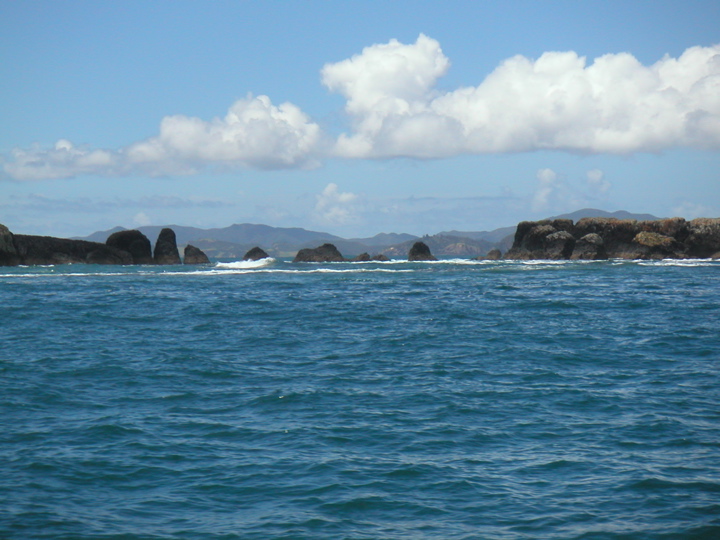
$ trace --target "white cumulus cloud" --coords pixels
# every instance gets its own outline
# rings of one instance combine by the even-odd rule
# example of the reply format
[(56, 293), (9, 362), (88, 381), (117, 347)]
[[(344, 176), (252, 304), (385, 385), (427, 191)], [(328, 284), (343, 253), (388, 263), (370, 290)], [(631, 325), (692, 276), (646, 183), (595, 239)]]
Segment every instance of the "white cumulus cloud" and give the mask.
[[(421, 33), (415, 42), (407, 45), (395, 40), (370, 46), (351, 58), (325, 65), (320, 72), (323, 85), (346, 98), (345, 111), (350, 121), (347, 131), (338, 136), (329, 150), (322, 142), (331, 136), (322, 133), (320, 126), (293, 103), (273, 104), (267, 95), (251, 96), (233, 103), (224, 117), (207, 120), (180, 114), (162, 118), (157, 135), (119, 149), (109, 150), (78, 146), (62, 138), (53, 148), (17, 149), (1, 160), (5, 178), (17, 180), (37, 180), (85, 175), (177, 175), (230, 167), (273, 169), (314, 167), (322, 157), (364, 158), (368, 159), (400, 157), (436, 159), (458, 155), (552, 150), (591, 154), (657, 152), (676, 147), (720, 150), (720, 45), (691, 47), (677, 58), (667, 56), (647, 67), (629, 53), (608, 54), (590, 61), (574, 52), (545, 52), (537, 60), (518, 55), (501, 62), (480, 84), (443, 92), (436, 84), (451, 66), (437, 41)], [(605, 185), (601, 178), (593, 185), (602, 192)]]
[(341, 156), (378, 158), (393, 157), (438, 158), (467, 153), (519, 152), (546, 149), (588, 153), (613, 153), (654, 152), (677, 146), (720, 149), (720, 45), (688, 48), (679, 58), (666, 57), (647, 67), (628, 53), (608, 54), (589, 63), (575, 52), (546, 52), (536, 61), (519, 55), (503, 61), (480, 85), (442, 93), (435, 88), (435, 83), (447, 70), (449, 63), (438, 42), (421, 34), (415, 44), (405, 45), (393, 40), (387, 44), (368, 47), (351, 59), (325, 66), (322, 72), (323, 82), (331, 90), (339, 92), (347, 98), (346, 111), (353, 120), (353, 132), (340, 136), (335, 150)]
[(237, 166), (261, 169), (272, 169), (312, 167), (315, 163), (315, 155), (321, 136), (320, 127), (291, 102), (275, 106), (268, 97), (263, 95), (239, 100), (232, 105), (224, 118), (216, 118), (209, 121), (198, 118), (176, 115), (163, 118), (160, 124), (159, 135), (118, 150), (97, 150), (75, 147), (69, 140), (59, 140), (51, 150), (35, 147), (28, 150), (16, 149), (13, 153), (13, 160), (4, 164), (5, 173), (15, 180), (38, 180), (90, 174), (105, 176), (135, 174), (163, 175), (168, 174), (192, 174), (209, 166)]
[(357, 218), (355, 204), (358, 198), (358, 195), (348, 192), (340, 192), (336, 183), (329, 183), (324, 189), (316, 198), (316, 202), (314, 213), (316, 221), (326, 224), (337, 225), (345, 225), (352, 222)]

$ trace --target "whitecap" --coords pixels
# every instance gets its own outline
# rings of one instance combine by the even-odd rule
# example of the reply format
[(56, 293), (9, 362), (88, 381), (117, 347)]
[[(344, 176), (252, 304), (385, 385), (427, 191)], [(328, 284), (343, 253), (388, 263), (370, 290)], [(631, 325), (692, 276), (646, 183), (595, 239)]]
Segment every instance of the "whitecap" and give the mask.
[(253, 269), (265, 267), (272, 265), (277, 260), (271, 257), (267, 257), (259, 260), (248, 260), (228, 262), (220, 262), (216, 263), (215, 268), (224, 269)]

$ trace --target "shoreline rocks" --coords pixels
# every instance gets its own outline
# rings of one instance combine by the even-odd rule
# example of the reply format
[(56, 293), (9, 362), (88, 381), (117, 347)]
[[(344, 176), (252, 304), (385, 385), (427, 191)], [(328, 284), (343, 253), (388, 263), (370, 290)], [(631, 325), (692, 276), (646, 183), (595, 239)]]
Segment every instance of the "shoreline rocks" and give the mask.
[(433, 256), (428, 246), (423, 241), (415, 242), (409, 251), (408, 256), (408, 261), (416, 262), (429, 261), (437, 261), (437, 258)]
[(184, 265), (190, 265), (209, 264), (210, 260), (204, 252), (198, 248), (189, 244), (184, 247)]
[(298, 251), (293, 261), (294, 262), (345, 262), (345, 259), (334, 245), (329, 243), (327, 243), (315, 248), (305, 248)]
[(259, 247), (256, 246), (249, 250), (243, 257), (243, 261), (255, 261), (270, 257), (269, 254)]
[(720, 258), (720, 218), (700, 218), (689, 221), (678, 217), (651, 221), (623, 220), (612, 218), (584, 218), (575, 223), (570, 220), (546, 220), (534, 222), (525, 221), (518, 224), (512, 248), (507, 252), (505, 258), (513, 260), (548, 259), (585, 260), (598, 260), (611, 258), (644, 260), (653, 259)]
[[(168, 265), (181, 264), (174, 231), (167, 227), (160, 232), (155, 248), (155, 256), (151, 255), (150, 242), (144, 234), (137, 230), (119, 231), (109, 236), (105, 243), (43, 236), (13, 234), (6, 226), (0, 224), (0, 266), (75, 264), (92, 264), (115, 265), (150, 264)], [(201, 264), (210, 262), (206, 255), (200, 250), (189, 245), (190, 251), (186, 248), (186, 264)]]
[(153, 253), (153, 257), (155, 264), (164, 265), (171, 265), (182, 264), (177, 246), (175, 232), (169, 228), (164, 228), (160, 231)]

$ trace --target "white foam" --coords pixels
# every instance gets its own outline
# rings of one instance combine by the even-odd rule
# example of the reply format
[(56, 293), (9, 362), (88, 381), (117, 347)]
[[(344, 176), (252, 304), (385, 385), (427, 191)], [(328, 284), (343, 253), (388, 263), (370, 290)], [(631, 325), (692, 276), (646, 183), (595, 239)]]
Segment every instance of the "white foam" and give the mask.
[(228, 269), (254, 269), (269, 266), (276, 262), (276, 258), (268, 257), (257, 260), (248, 260), (229, 262), (225, 263), (221, 262), (216, 263), (215, 268)]

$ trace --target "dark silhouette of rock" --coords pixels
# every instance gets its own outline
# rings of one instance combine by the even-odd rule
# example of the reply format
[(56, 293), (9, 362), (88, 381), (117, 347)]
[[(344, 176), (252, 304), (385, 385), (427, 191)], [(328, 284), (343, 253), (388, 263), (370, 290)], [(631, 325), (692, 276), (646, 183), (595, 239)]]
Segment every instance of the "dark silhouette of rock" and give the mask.
[(17, 253), (14, 243), (14, 236), (5, 225), (0, 224), (0, 266), (15, 266), (21, 264), (19, 255)]
[(560, 230), (546, 236), (543, 241), (546, 254), (548, 259), (558, 260), (563, 259), (569, 259), (573, 252), (576, 242), (575, 238), (570, 233), (565, 230)]
[(417, 241), (419, 242), (415, 242), (409, 251), (408, 256), (408, 261), (415, 261), (419, 262), (424, 261), (435, 261), (437, 260), (432, 254), (428, 246), (422, 241)]
[(203, 251), (196, 247), (188, 244), (184, 249), (184, 264), (188, 265), (193, 264), (206, 264), (211, 263), (209, 259)]
[(153, 254), (154, 262), (160, 265), (173, 265), (182, 264), (177, 246), (176, 236), (174, 231), (169, 228), (163, 228), (158, 235)]
[(518, 223), (513, 245), (506, 255), (507, 259), (588, 259), (619, 258), (626, 259), (699, 258), (720, 257), (720, 218), (700, 218), (688, 222), (682, 218), (641, 221), (611, 218), (582, 218), (574, 226), (570, 220), (561, 219)]
[(390, 261), (389, 257), (383, 254), (377, 254), (372, 257), (372, 261), (381, 262), (385, 262)]
[(687, 256), (694, 258), (720, 258), (720, 218), (708, 219), (710, 218), (699, 218), (693, 220), (688, 223), (688, 235), (684, 242), (687, 248)]
[(363, 253), (351, 259), (351, 262), (367, 262), (371, 261), (371, 259), (370, 255), (366, 252)]
[(125, 251), (131, 254), (133, 264), (154, 264), (154, 260), (151, 252), (151, 244), (147, 237), (141, 232), (137, 230), (125, 230), (116, 232), (110, 235), (106, 241), (106, 245)]
[(495, 248), (493, 249), (492, 249), (485, 255), (484, 259), (487, 260), (492, 260), (494, 261), (503, 259), (502, 258), (502, 253), (499, 249)]
[(129, 253), (110, 246), (94, 242), (42, 236), (22, 235), (13, 235), (14, 245), (21, 264), (26, 265), (39, 265), (85, 263), (100, 264), (132, 264), (132, 258)]
[(332, 244), (326, 243), (319, 247), (315, 248), (306, 248), (299, 250), (292, 262), (343, 262), (345, 260), (336, 247)]
[(572, 254), (570, 258), (574, 260), (600, 260), (608, 258), (606, 252), (603, 238), (599, 234), (593, 233), (589, 233), (579, 239), (575, 244)]
[(254, 247), (244, 254), (243, 260), (248, 261), (246, 260), (255, 261), (270, 257), (263, 249), (258, 247)]

